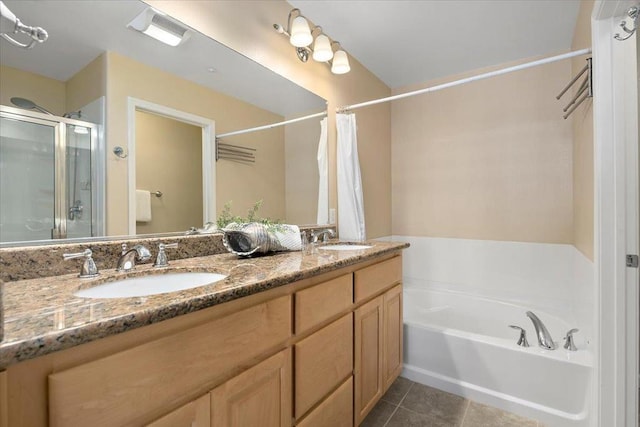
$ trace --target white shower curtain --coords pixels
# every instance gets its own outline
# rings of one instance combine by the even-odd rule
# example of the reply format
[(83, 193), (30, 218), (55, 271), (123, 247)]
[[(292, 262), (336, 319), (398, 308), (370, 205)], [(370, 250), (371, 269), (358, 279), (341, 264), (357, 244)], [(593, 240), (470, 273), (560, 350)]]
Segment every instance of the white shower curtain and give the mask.
[(328, 182), (328, 163), (327, 140), (327, 118), (325, 117), (320, 122), (321, 132), (318, 146), (317, 157), (319, 176), (318, 204), (317, 219), (316, 224), (329, 224), (329, 215)]
[(357, 130), (355, 114), (337, 114), (337, 168), (338, 192), (339, 237), (343, 240), (351, 240), (360, 241), (366, 239), (362, 186), (357, 146)]

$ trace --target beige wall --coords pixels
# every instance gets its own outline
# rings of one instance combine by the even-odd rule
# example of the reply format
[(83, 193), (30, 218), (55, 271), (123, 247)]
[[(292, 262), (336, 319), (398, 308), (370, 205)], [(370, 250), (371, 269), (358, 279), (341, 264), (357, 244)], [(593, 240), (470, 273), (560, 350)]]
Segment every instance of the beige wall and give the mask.
[[(573, 236), (574, 244), (584, 255), (593, 261), (594, 247), (594, 168), (593, 145), (593, 118), (592, 99), (588, 99), (572, 114), (573, 132), (573, 182), (574, 190), (573, 201), (574, 205), (573, 228)], [(594, 1), (590, 0), (582, 0), (573, 38), (572, 50), (584, 49), (591, 46), (591, 13), (593, 9)], [(572, 60), (572, 70), (575, 75), (584, 67), (586, 55)]]
[(106, 54), (102, 54), (96, 58), (66, 82), (66, 112), (75, 111), (106, 94)]
[[(148, 66), (116, 53), (109, 52), (106, 59), (107, 69), (107, 154), (117, 145), (126, 146), (127, 136), (127, 98), (131, 97), (214, 120), (217, 134), (250, 127), (260, 124), (282, 121), (282, 117), (267, 111)], [(258, 147), (257, 161), (254, 166), (239, 166), (226, 161), (217, 161), (217, 209), (219, 213), (226, 201), (233, 200), (233, 213), (242, 213), (257, 200), (264, 199), (265, 203), (260, 211), (261, 216), (281, 219), (284, 215), (284, 174), (282, 144), (284, 130), (280, 129), (258, 134), (249, 134), (228, 139), (228, 143)], [(107, 235), (127, 234), (128, 215), (127, 176), (127, 160), (108, 154), (107, 159), (107, 174), (108, 180), (106, 192), (107, 214)], [(270, 173), (275, 158), (281, 158), (280, 165), (274, 166), (283, 173)], [(247, 192), (247, 188), (253, 189), (255, 193)]]
[(105, 55), (101, 55), (86, 66), (67, 81), (63, 82), (36, 74), (6, 66), (0, 66), (0, 104), (9, 106), (13, 106), (9, 100), (13, 97), (20, 97), (28, 99), (57, 115), (61, 116), (67, 112), (74, 111), (104, 95), (106, 91), (106, 78)]
[[(573, 243), (572, 179), (572, 134), (571, 123), (562, 119), (562, 108), (554, 97), (571, 77), (571, 65), (569, 60), (508, 74), (394, 102), (392, 108), (393, 233), (401, 235), (557, 243)], [(422, 88), (442, 81), (426, 82)], [(447, 80), (451, 81), (464, 76), (450, 76)], [(397, 89), (402, 92), (416, 87)], [(465, 76), (486, 71), (478, 70)]]
[[(226, 203), (232, 201), (232, 214), (245, 217), (247, 212), (257, 201), (263, 200), (257, 216), (261, 218), (268, 218), (285, 222), (285, 176), (284, 129), (280, 127), (273, 129), (226, 138), (222, 141), (231, 144), (254, 149), (255, 162), (251, 163), (222, 160), (217, 161), (217, 209), (219, 213)], [(277, 120), (256, 122), (262, 124), (282, 121), (283, 117), (279, 116)], [(235, 128), (242, 129), (250, 126)]]
[(0, 66), (0, 104), (8, 106), (15, 107), (9, 100), (13, 97), (19, 97), (29, 99), (44, 108), (57, 115), (61, 115), (66, 112), (65, 105), (65, 83), (60, 81), (32, 73), (5, 66)]
[[(267, 1), (246, 0), (203, 2), (192, 0), (175, 1), (147, 0), (147, 3), (167, 13), (320, 96), (327, 100), (329, 113), (330, 205), (336, 207), (335, 155), (336, 149), (335, 108), (339, 106), (379, 98), (390, 94), (389, 88), (354, 59), (350, 56), (351, 72), (345, 75), (333, 75), (325, 64), (310, 62), (304, 64), (299, 61), (287, 39), (273, 30), (273, 23), (284, 23), (292, 7), (287, 2), (279, 0)], [(365, 220), (367, 224), (367, 238), (382, 236), (391, 234), (391, 136), (390, 105), (384, 105), (362, 109), (357, 112), (359, 150), (362, 172), (365, 207)]]
[(317, 166), (317, 157), (320, 132), (320, 118), (295, 123), (285, 126), (285, 167), (286, 171), (285, 194), (286, 216), (288, 222), (295, 224), (315, 224), (317, 219), (318, 194), (319, 178)]
[(193, 226), (200, 227), (203, 222), (202, 139), (202, 128), (158, 115), (136, 111), (136, 189), (144, 190), (152, 192), (159, 191), (163, 193), (161, 197), (151, 196), (151, 222), (136, 222), (136, 233), (140, 234), (185, 231)]

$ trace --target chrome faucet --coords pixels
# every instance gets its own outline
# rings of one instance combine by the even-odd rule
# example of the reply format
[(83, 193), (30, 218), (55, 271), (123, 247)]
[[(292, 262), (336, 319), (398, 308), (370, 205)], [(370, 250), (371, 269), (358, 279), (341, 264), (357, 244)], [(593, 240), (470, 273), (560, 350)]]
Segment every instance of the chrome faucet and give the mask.
[(556, 346), (549, 332), (546, 327), (540, 319), (531, 311), (527, 311), (526, 314), (532, 321), (535, 328), (539, 346), (546, 349), (551, 350), (555, 350)]
[(127, 249), (127, 244), (123, 242), (122, 247), (122, 254), (118, 260), (116, 270), (119, 271), (131, 271), (135, 266), (135, 261), (145, 261), (151, 258), (151, 253), (145, 246), (141, 245), (136, 245), (131, 249)]
[(335, 237), (335, 232), (331, 229), (323, 229), (325, 230), (316, 231), (312, 231), (311, 234), (311, 243), (317, 243), (319, 237), (322, 237), (322, 242), (326, 242), (328, 241), (328, 237), (326, 236)]

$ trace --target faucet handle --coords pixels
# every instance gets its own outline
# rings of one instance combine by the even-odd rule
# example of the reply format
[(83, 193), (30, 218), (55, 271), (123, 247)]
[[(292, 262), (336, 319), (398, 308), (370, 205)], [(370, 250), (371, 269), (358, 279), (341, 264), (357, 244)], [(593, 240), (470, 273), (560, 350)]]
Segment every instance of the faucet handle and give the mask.
[(63, 259), (66, 260), (79, 258), (84, 257), (85, 259), (82, 265), (81, 270), (79, 276), (81, 278), (90, 278), (95, 277), (99, 275), (98, 269), (92, 257), (92, 251), (89, 249), (87, 249), (82, 252), (74, 253), (63, 254)]
[(517, 340), (517, 345), (524, 347), (528, 347), (530, 346), (527, 340), (526, 335), (526, 330), (523, 328), (519, 326), (513, 325), (509, 325), (510, 328), (515, 329), (520, 331), (520, 335), (518, 341)]
[(565, 337), (564, 340), (566, 341), (563, 347), (564, 348), (570, 351), (577, 351), (577, 347), (575, 346), (573, 334), (580, 331), (578, 330), (580, 329), (574, 328), (567, 332)]
[(158, 252), (155, 263), (152, 265), (155, 267), (165, 267), (169, 265), (168, 258), (166, 254), (165, 249), (170, 249), (179, 247), (176, 241), (175, 243), (168, 244), (160, 243), (158, 246)]

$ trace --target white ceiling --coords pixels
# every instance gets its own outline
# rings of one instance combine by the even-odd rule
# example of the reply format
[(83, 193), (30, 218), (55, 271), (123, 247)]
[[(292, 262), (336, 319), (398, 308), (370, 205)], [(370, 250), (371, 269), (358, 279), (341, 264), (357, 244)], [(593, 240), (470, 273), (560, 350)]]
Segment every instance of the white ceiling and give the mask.
[[(187, 41), (177, 48), (170, 47), (136, 31), (127, 28), (127, 24), (148, 6), (137, 0), (3, 0), (6, 6), (26, 25), (40, 26), (49, 32), (49, 40), (28, 50), (13, 47), (0, 38), (0, 64), (32, 72), (65, 82), (94, 59), (106, 51), (114, 51), (183, 78), (240, 99), (283, 116), (294, 116), (324, 109), (326, 105), (324, 100), (290, 81), (209, 38), (195, 31)], [(209, 67), (216, 68), (215, 74), (208, 71)], [(25, 43), (25, 37), (15, 36)]]
[(316, 25), (322, 26), (324, 32), (334, 40), (340, 41), (345, 50), (392, 88), (425, 82), (432, 79), (524, 58), (561, 53), (570, 49), (579, 7), (581, 0), (331, 0), (289, 0), (290, 4), (297, 8)]
[[(576, 0), (320, 0), (290, 0), (289, 2), (315, 23), (321, 25), (328, 36), (340, 41), (347, 51), (391, 87), (395, 88), (500, 63), (540, 55), (553, 54), (569, 50), (580, 1)], [(111, 50), (285, 116), (324, 107), (324, 100), (197, 32), (181, 47), (171, 48), (125, 27), (146, 5), (136, 0), (36, 0), (4, 0), (5, 4), (26, 24), (44, 27), (51, 34), (48, 41), (27, 51), (15, 48), (0, 39), (0, 63), (65, 81), (104, 51)], [(207, 72), (208, 67), (216, 68), (216, 73)]]

